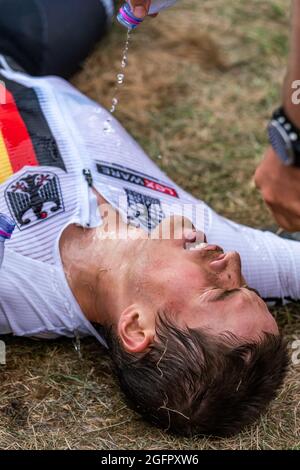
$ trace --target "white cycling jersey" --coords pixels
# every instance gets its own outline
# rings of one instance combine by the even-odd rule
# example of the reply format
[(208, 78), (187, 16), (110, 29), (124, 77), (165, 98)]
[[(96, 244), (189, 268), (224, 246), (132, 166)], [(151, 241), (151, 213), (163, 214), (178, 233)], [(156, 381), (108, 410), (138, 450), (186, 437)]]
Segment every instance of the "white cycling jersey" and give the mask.
[(138, 222), (146, 230), (151, 230), (166, 216), (177, 214), (188, 216), (197, 228), (206, 232), (208, 242), (220, 245), (227, 251), (236, 250), (241, 254), (244, 275), (249, 285), (259, 291), (262, 297), (268, 300), (300, 299), (300, 243), (281, 239), (273, 234), (259, 231), (232, 222), (218, 215), (204, 203), (196, 199), (179, 187), (155, 165), (123, 127), (102, 107), (83, 95), (68, 83), (56, 77), (34, 78), (26, 74), (10, 70), (2, 59), (0, 73), (0, 92), (5, 99), (0, 106), (0, 211), (12, 217), (17, 224), (12, 239), (7, 242), (3, 264), (0, 271), (0, 334), (10, 333), (21, 336), (54, 337), (58, 336), (93, 335), (104, 345), (104, 340), (84, 316), (66, 280), (59, 253), (59, 240), (64, 228), (73, 223), (86, 227), (101, 226), (101, 219), (92, 186), (110, 203), (119, 210), (125, 220)]

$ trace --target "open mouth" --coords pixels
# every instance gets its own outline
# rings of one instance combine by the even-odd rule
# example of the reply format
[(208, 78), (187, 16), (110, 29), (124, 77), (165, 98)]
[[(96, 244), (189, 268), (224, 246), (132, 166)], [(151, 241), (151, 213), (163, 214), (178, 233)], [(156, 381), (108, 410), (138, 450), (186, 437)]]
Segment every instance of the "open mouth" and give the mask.
[(185, 249), (188, 251), (208, 251), (217, 252), (221, 255), (225, 253), (224, 252), (222, 248), (216, 245), (214, 245), (207, 243), (198, 241), (194, 241), (196, 242), (190, 243), (190, 242), (185, 244)]
[(188, 251), (200, 251), (207, 247), (208, 245), (208, 243), (198, 241), (196, 241), (192, 243), (190, 242), (185, 244), (185, 249)]

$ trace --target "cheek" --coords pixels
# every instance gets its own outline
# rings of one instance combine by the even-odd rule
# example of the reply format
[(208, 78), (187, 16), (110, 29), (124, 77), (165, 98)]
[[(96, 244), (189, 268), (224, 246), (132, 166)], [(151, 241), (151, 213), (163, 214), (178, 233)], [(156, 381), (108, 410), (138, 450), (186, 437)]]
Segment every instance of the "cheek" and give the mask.
[(169, 307), (183, 308), (186, 304), (188, 300), (192, 298), (200, 289), (199, 284), (199, 272), (196, 273), (189, 269), (184, 269), (181, 267), (177, 267), (179, 268), (168, 272), (164, 278), (163, 285), (164, 283), (164, 290), (165, 300)]

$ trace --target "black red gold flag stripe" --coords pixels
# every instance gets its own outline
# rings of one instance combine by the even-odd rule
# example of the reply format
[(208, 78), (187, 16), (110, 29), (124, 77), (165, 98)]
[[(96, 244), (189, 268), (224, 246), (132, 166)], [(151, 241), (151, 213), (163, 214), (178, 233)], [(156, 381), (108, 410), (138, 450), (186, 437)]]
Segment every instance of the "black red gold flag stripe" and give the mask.
[(66, 171), (65, 166), (55, 139), (46, 120), (39, 102), (38, 97), (34, 89), (27, 87), (8, 79), (0, 74), (0, 78), (1, 96), (5, 97), (4, 104), (0, 104), (0, 184), (23, 167), (26, 165), (33, 166), (54, 166)]

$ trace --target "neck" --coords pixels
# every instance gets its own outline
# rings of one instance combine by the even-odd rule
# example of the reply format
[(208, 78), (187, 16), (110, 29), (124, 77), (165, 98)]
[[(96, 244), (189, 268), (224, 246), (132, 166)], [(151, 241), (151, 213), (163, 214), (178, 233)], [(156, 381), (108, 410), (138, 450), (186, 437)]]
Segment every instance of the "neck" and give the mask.
[(120, 314), (130, 302), (128, 285), (136, 254), (136, 243), (124, 235), (126, 231), (134, 232), (135, 238), (141, 238), (144, 233), (139, 229), (127, 226), (119, 219), (114, 231), (108, 231), (106, 221), (107, 209), (102, 215), (103, 222), (101, 227), (94, 229), (86, 229), (73, 225), (62, 236), (60, 242), (60, 250), (65, 274), (71, 289), (84, 314), (89, 321), (105, 325), (111, 325), (116, 323)]

